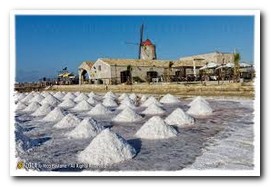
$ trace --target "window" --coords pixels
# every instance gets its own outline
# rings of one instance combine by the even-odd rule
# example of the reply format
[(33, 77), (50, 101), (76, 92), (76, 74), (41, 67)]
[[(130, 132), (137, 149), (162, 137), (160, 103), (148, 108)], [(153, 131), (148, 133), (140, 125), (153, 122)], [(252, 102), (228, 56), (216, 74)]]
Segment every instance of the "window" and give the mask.
[(101, 65), (98, 66), (98, 71), (101, 71)]

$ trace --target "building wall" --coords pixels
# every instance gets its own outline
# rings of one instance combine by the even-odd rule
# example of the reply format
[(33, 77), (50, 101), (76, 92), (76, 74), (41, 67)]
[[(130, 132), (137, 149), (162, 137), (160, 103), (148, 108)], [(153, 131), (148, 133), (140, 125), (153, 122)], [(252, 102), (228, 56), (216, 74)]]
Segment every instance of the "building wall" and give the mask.
[(232, 53), (225, 53), (216, 52), (212, 53), (202, 54), (196, 55), (185, 57), (180, 58), (180, 60), (187, 60), (200, 59), (204, 59), (205, 62), (212, 62), (220, 64), (225, 63), (233, 63), (234, 57)]
[(94, 63), (94, 64), (91, 69), (91, 78), (94, 82), (100, 79), (101, 80), (103, 80), (103, 84), (108, 84), (110, 83), (111, 75), (111, 70), (110, 66), (106, 63), (99, 59)]

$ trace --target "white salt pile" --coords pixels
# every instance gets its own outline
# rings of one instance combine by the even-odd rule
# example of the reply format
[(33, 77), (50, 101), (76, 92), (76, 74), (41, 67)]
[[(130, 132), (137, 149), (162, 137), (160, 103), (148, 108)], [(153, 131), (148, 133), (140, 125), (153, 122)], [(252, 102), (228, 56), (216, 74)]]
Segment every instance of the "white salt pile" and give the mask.
[(58, 107), (56, 107), (56, 108), (46, 115), (43, 119), (45, 121), (59, 121), (65, 116), (62, 110)]
[(190, 106), (196, 103), (203, 102), (207, 104), (208, 106), (209, 104), (203, 97), (199, 96), (197, 96), (193, 101), (188, 104), (188, 106)]
[(136, 102), (137, 98), (137, 95), (135, 93), (131, 93), (133, 94), (130, 94), (129, 98), (135, 102)]
[(16, 94), (15, 97), (16, 100), (19, 101), (23, 100), (26, 96), (26, 94), (24, 93), (18, 93), (20, 94)]
[(116, 99), (116, 95), (111, 91), (110, 91), (106, 93), (103, 98), (111, 98)]
[(72, 114), (68, 114), (57, 123), (52, 127), (60, 129), (69, 128), (75, 127), (82, 121), (74, 115)]
[(74, 101), (79, 103), (80, 102), (84, 100), (86, 100), (84, 101), (88, 100), (88, 96), (86, 94), (82, 93), (80, 93), (74, 100)]
[(65, 95), (65, 94), (59, 91), (60, 92), (56, 92), (53, 96), (60, 100), (63, 100), (63, 98)]
[(134, 101), (128, 97), (124, 97), (122, 101), (121, 100), (121, 104), (129, 104), (127, 103), (131, 104), (135, 104), (135, 101)]
[(75, 106), (76, 104), (76, 103), (72, 101), (74, 100), (72, 100), (68, 98), (68, 99), (63, 100), (62, 103), (59, 104), (58, 107), (67, 108), (71, 108)]
[(53, 110), (53, 107), (47, 103), (44, 104), (38, 108), (35, 112), (30, 115), (34, 116), (41, 116), (46, 115)]
[(87, 113), (90, 115), (107, 115), (112, 114), (112, 113), (108, 108), (103, 105), (103, 104), (100, 103), (98, 104)]
[(128, 107), (132, 109), (136, 109), (136, 107), (133, 103), (127, 102), (123, 102), (125, 103), (122, 103), (118, 106), (120, 107), (117, 107), (118, 110), (122, 110)]
[(43, 97), (47, 97), (48, 95), (52, 95), (48, 92), (45, 91), (41, 92), (41, 94)]
[(78, 96), (82, 93), (78, 91), (73, 93), (75, 96)]
[(23, 103), (19, 101), (16, 106), (16, 111), (23, 110), (28, 106)]
[(94, 137), (98, 134), (103, 130), (104, 130), (104, 127), (97, 122), (97, 121), (92, 118), (86, 118), (78, 124), (72, 131), (67, 133), (66, 136), (70, 138), (78, 139), (82, 139)]
[(156, 104), (154, 103), (152, 104), (151, 104), (142, 112), (143, 114), (152, 115), (161, 115), (165, 113), (165, 110)]
[(168, 104), (173, 104), (180, 103), (180, 100), (176, 97), (170, 94), (167, 94), (161, 98), (160, 101), (161, 103)]
[(98, 99), (100, 97), (97, 95), (93, 92), (92, 92), (88, 94), (88, 97), (91, 98), (91, 97), (95, 99)]
[(34, 97), (32, 93), (30, 93), (22, 99), (21, 102), (26, 103), (27, 103)]
[(170, 125), (184, 126), (189, 125), (193, 125), (195, 122), (194, 118), (185, 113), (181, 108), (178, 108), (174, 110), (165, 120), (166, 123)]
[(142, 120), (143, 118), (133, 110), (131, 108), (127, 107), (114, 118), (113, 121), (118, 122), (136, 122)]
[(83, 100), (79, 102), (73, 109), (75, 111), (85, 111), (89, 110), (93, 108), (86, 100)]
[(63, 100), (69, 99), (74, 100), (76, 97), (73, 93), (69, 92), (63, 97)]
[(142, 95), (140, 99), (140, 103), (144, 103), (147, 99), (147, 96), (146, 95)]
[(59, 100), (50, 94), (48, 95), (40, 102), (42, 105), (46, 103), (50, 104), (52, 106), (56, 106), (61, 102)]
[(93, 106), (94, 106), (99, 103), (95, 98), (94, 96), (90, 96), (88, 100), (86, 101)]
[(117, 107), (118, 105), (114, 100), (112, 97), (108, 97), (104, 99), (102, 103), (104, 106), (109, 107)]
[(147, 107), (152, 104), (156, 104), (158, 106), (162, 106), (162, 104), (158, 101), (157, 100), (157, 99), (152, 96), (150, 97), (140, 106)]
[(33, 112), (38, 109), (41, 105), (37, 102), (33, 101), (35, 102), (33, 102), (26, 107), (23, 111), (26, 112)]
[(136, 133), (135, 136), (140, 138), (147, 139), (164, 139), (174, 137), (176, 137), (178, 133), (174, 128), (164, 122), (165, 121), (158, 116), (155, 116), (151, 118), (146, 122), (143, 125)]
[(131, 159), (136, 155), (136, 150), (123, 138), (109, 129), (105, 129), (94, 138), (91, 142), (86, 149), (79, 153), (78, 157), (78, 161), (84, 163), (85, 163), (91, 166), (97, 166), (102, 167), (110, 165)]
[(30, 100), (28, 101), (31, 102), (40, 102), (46, 97), (41, 96), (43, 95), (38, 94), (35, 96)]
[(127, 93), (124, 93), (118, 97), (119, 100), (123, 100), (124, 98), (129, 97)]
[(192, 101), (192, 102), (188, 111), (187, 112), (188, 114), (193, 115), (203, 116), (206, 115), (211, 115), (213, 111), (208, 102), (204, 100), (195, 98), (197, 99), (196, 101)]

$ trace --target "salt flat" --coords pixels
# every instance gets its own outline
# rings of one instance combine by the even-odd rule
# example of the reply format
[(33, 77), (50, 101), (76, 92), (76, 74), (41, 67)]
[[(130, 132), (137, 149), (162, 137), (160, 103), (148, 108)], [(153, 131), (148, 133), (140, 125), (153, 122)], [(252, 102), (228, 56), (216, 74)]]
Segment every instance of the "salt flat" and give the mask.
[[(137, 120), (130, 122), (124, 122), (112, 120), (126, 108), (117, 108), (121, 103), (118, 94), (108, 93), (110, 100), (114, 100), (117, 104), (105, 106), (109, 111), (104, 115), (98, 111), (95, 115), (88, 114), (90, 110), (75, 110), (71, 107), (66, 107), (60, 108), (59, 104), (66, 98), (78, 103), (83, 100), (87, 101), (90, 97), (87, 92), (83, 97), (70, 97), (71, 93), (61, 93), (63, 100), (58, 102), (54, 102), (53, 105), (57, 103), (59, 108), (63, 111), (63, 115), (73, 114), (82, 121), (86, 118), (91, 117), (106, 128), (110, 128), (112, 132), (116, 133), (128, 142), (136, 151), (136, 155), (132, 158), (116, 163), (104, 166), (94, 166), (79, 162), (78, 155), (85, 150), (95, 137), (80, 139), (73, 139), (67, 138), (66, 134), (76, 128), (75, 125), (65, 128), (56, 128), (52, 127), (59, 121), (47, 121), (43, 120), (45, 116), (36, 116), (30, 115), (34, 112), (28, 112), (18, 109), (15, 114), (16, 124), (15, 123), (16, 145), (16, 157), (26, 163), (33, 163), (30, 169), (45, 171), (73, 171), (92, 170), (125, 171), (155, 171), (162, 170), (164, 171), (218, 169), (231, 170), (253, 169), (253, 156), (254, 152), (253, 139), (254, 117), (253, 100), (223, 99), (206, 99), (212, 110), (211, 115), (197, 116), (192, 116), (195, 120), (194, 124), (182, 126), (171, 125), (178, 133), (176, 137), (161, 139), (149, 139), (139, 138), (135, 135), (145, 122), (154, 116), (160, 116), (163, 120), (173, 112), (177, 108), (181, 108), (185, 113), (190, 109), (189, 105), (194, 98), (183, 99), (178, 97), (178, 102), (174, 103), (168, 102), (160, 103), (165, 112), (159, 115), (155, 114), (143, 114), (149, 104), (140, 103), (141, 98), (147, 96), (137, 95), (137, 102), (135, 108), (129, 108), (142, 117), (142, 120)], [(22, 103), (29, 106), (31, 103), (28, 99), (43, 93), (31, 93), (32, 96), (27, 97), (27, 95), (22, 96), (18, 95)], [(103, 95), (96, 94), (95, 99), (96, 103), (91, 106), (102, 104), (107, 97)], [(161, 98), (156, 98), (158, 102)], [(52, 96), (57, 93), (51, 93)], [(42, 101), (38, 102), (42, 105)]]

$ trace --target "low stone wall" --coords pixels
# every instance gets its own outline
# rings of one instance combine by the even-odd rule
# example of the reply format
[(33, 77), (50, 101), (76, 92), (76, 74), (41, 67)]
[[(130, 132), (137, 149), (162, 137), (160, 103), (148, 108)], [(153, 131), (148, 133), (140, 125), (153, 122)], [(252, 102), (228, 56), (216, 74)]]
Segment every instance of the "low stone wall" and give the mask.
[(220, 85), (212, 83), (208, 85), (208, 82), (206, 86), (199, 84), (153, 84), (123, 85), (107, 85), (109, 86), (101, 85), (56, 85), (50, 88), (50, 91), (67, 91), (74, 92), (78, 91), (83, 92), (104, 92), (111, 91), (117, 93), (131, 93), (158, 94), (165, 94), (170, 93), (175, 95), (186, 96), (202, 95), (203, 96), (226, 96), (247, 97), (254, 98), (254, 87), (252, 83), (229, 83)]

